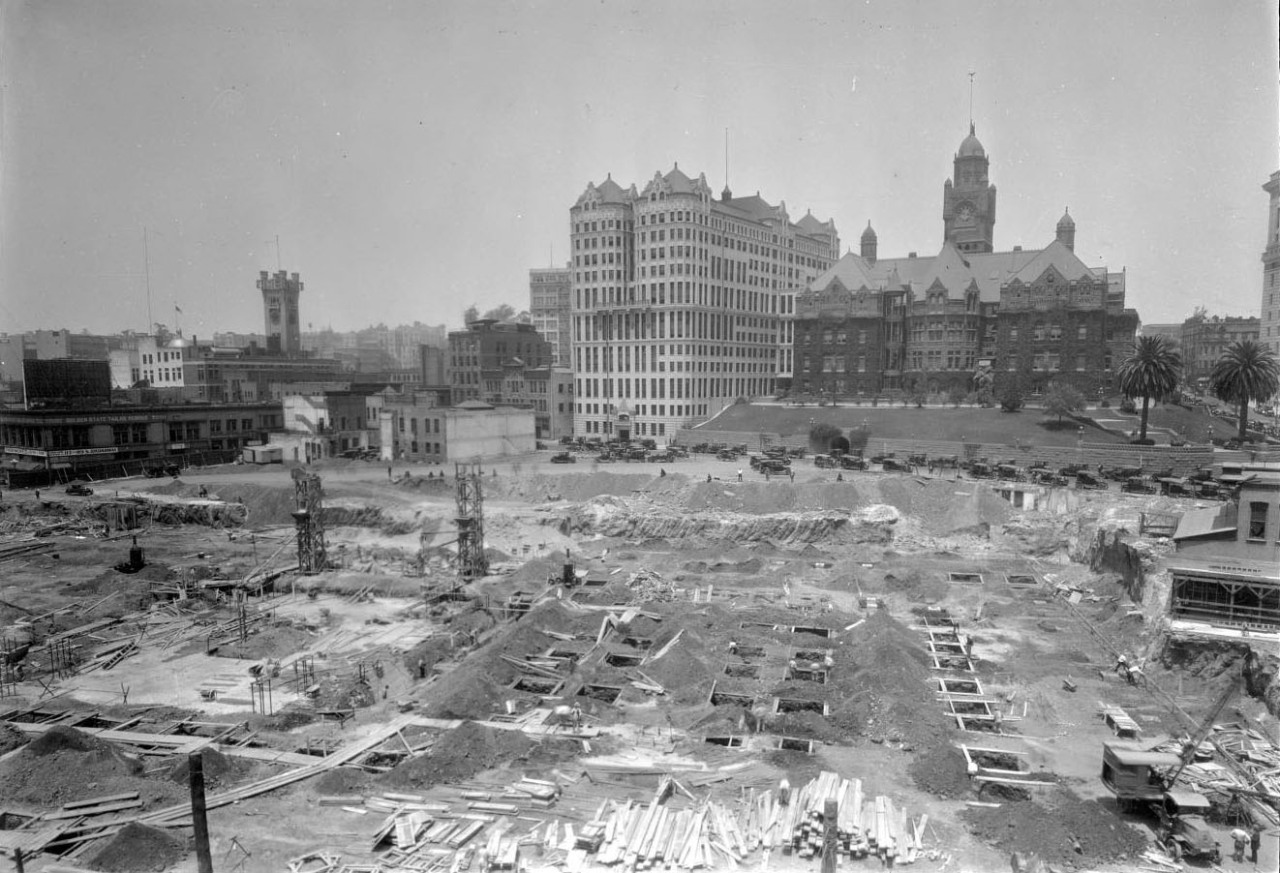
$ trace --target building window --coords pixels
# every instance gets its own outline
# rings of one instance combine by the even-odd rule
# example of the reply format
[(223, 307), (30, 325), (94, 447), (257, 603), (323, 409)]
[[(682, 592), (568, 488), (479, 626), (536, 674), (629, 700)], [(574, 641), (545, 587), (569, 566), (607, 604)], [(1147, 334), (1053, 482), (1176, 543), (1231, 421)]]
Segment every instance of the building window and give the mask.
[(1248, 536), (1249, 540), (1261, 540), (1265, 539), (1267, 513), (1267, 504), (1263, 502), (1250, 502), (1250, 510)]

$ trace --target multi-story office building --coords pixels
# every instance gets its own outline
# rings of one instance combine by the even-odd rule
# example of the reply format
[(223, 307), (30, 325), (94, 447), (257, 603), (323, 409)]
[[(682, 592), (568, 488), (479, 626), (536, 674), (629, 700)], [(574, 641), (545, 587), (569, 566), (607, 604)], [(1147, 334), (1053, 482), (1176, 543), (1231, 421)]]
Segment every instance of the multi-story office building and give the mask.
[(944, 243), (933, 257), (879, 258), (877, 236), (869, 225), (862, 235), (859, 254), (848, 253), (815, 281), (797, 301), (795, 394), (837, 397), (878, 394), (883, 391), (938, 391), (990, 389), (1014, 376), (1024, 379), (1027, 391), (1038, 393), (1054, 378), (1064, 378), (1090, 393), (1111, 388), (1114, 369), (1132, 344), (1138, 320), (1136, 312), (1125, 308), (1124, 274), (1087, 266), (1075, 253), (1076, 222), (1068, 213), (1057, 222), (1055, 238), (1045, 249), (996, 252), (994, 242), (996, 190), (989, 180), (989, 159), (972, 127), (954, 158), (954, 176), (945, 182), (943, 195)]
[(833, 222), (820, 222), (811, 215), (792, 223), (784, 204), (773, 206), (757, 195), (735, 198), (727, 187), (716, 200), (703, 175), (692, 180), (677, 167), (664, 175), (659, 171), (641, 192), (633, 185), (625, 190), (610, 178), (588, 186), (571, 209), (573, 368), (577, 379), (574, 430), (578, 436), (668, 438), (681, 426), (710, 417), (740, 398), (771, 394), (790, 377), (790, 327), (794, 294), (839, 257), (839, 238)]
[(563, 268), (539, 268), (530, 270), (530, 319), (533, 326), (552, 346), (555, 366), (564, 367), (571, 366), (571, 267), (567, 266)]
[(1259, 317), (1209, 317), (1200, 309), (1183, 323), (1180, 346), (1183, 363), (1183, 380), (1189, 386), (1203, 388), (1207, 383), (1212, 368), (1221, 358), (1229, 346), (1245, 340), (1259, 340), (1261, 327)]
[(1264, 268), (1261, 299), (1260, 341), (1280, 359), (1280, 171), (1274, 172), (1263, 188), (1269, 195), (1268, 231), (1266, 244), (1262, 257)]
[(491, 319), (482, 319), (470, 323), (466, 330), (449, 332), (448, 336), (449, 352), (449, 380), (454, 404), (472, 400), (499, 405), (511, 402), (503, 392), (511, 366), (521, 370), (546, 368), (552, 364), (552, 348), (530, 324), (501, 322)]

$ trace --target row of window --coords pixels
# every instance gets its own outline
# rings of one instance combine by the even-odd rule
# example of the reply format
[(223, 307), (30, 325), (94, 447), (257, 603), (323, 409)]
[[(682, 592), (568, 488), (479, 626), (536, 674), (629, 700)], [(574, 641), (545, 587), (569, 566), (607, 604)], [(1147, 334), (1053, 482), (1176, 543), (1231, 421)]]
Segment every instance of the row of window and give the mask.
[(578, 382), (578, 398), (606, 398), (617, 397), (625, 399), (690, 399), (709, 396), (723, 396), (756, 395), (765, 392), (768, 379), (763, 375), (751, 377), (668, 377), (664, 378), (620, 377), (579, 377)]

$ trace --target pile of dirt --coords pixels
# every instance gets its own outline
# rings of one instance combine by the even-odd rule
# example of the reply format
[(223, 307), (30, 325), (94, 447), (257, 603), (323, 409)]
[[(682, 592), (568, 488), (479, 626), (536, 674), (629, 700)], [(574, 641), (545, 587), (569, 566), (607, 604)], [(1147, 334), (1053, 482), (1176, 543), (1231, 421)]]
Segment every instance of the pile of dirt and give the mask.
[(1066, 789), (1055, 789), (1053, 793), (1030, 802), (1006, 802), (995, 808), (988, 807), (968, 808), (961, 812), (961, 817), (976, 838), (996, 848), (1007, 856), (1015, 852), (1036, 853), (1049, 864), (1069, 868), (1089, 868), (1102, 863), (1120, 862), (1137, 856), (1147, 848), (1147, 839), (1142, 833), (1124, 822), (1097, 801), (1085, 801)]
[(27, 743), (27, 738), (24, 733), (7, 723), (0, 723), (0, 756), (20, 747)]
[(874, 740), (898, 743), (915, 748), (923, 748), (945, 742), (951, 733), (929, 683), (930, 671), (928, 657), (918, 635), (882, 610), (869, 615), (865, 622), (853, 629), (837, 650), (835, 682), (847, 689), (833, 705), (831, 720), (838, 725)]
[(309, 784), (314, 792), (319, 796), (350, 795), (363, 793), (370, 787), (372, 780), (372, 775), (361, 769), (346, 767), (339, 767), (325, 773)]
[[(200, 751), (206, 788), (213, 788), (230, 785), (244, 778), (253, 768), (253, 763), (225, 755), (213, 748), (206, 748)], [(180, 785), (185, 786), (189, 785), (190, 775), (189, 758), (184, 756), (168, 771), (167, 778)]]
[(905, 476), (879, 478), (878, 484), (882, 500), (903, 513), (919, 520), (924, 530), (932, 535), (944, 535), (968, 533), (985, 533), (990, 526), (1003, 524), (1014, 515), (1013, 508), (985, 485), (970, 482), (963, 485), (943, 479), (927, 479)]
[(90, 856), (86, 861), (93, 869), (111, 873), (143, 873), (147, 871), (163, 871), (182, 860), (188, 854), (187, 841), (174, 833), (133, 822), (124, 827), (109, 841)]
[(909, 767), (909, 772), (915, 783), (920, 789), (943, 799), (957, 799), (968, 796), (973, 787), (967, 771), (967, 764), (962, 751), (949, 744), (939, 744), (930, 747), (914, 757)]
[(143, 776), (143, 765), (139, 760), (123, 754), (112, 744), (72, 728), (54, 727), (0, 764), (0, 802), (28, 803), (43, 806), (57, 806), (74, 800), (138, 790), (145, 807), (178, 801), (184, 794), (183, 789), (167, 781), (149, 780)]
[(478, 773), (499, 766), (513, 766), (526, 759), (537, 744), (520, 731), (510, 730), (497, 730), (470, 722), (466, 722), (441, 737), (429, 754), (405, 760), (383, 776), (381, 781), (387, 785), (399, 787), (427, 787), (434, 784), (465, 780)]

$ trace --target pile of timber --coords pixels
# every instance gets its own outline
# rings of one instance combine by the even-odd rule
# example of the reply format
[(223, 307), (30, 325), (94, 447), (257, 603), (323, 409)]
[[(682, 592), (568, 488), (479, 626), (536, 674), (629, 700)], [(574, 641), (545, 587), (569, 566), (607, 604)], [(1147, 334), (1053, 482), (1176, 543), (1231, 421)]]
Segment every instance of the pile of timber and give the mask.
[(922, 838), (927, 816), (923, 816), (917, 824), (910, 821), (905, 810), (897, 807), (890, 798), (883, 796), (865, 797), (860, 779), (843, 779), (836, 773), (825, 771), (800, 789), (789, 805), (776, 809), (772, 791), (764, 791), (759, 803), (763, 811), (756, 818), (762, 831), (777, 823), (785, 852), (789, 849), (808, 859), (822, 853), (825, 826), (824, 810), (827, 800), (837, 803), (836, 851), (851, 858), (879, 857), (890, 863), (913, 863), (922, 848)]

